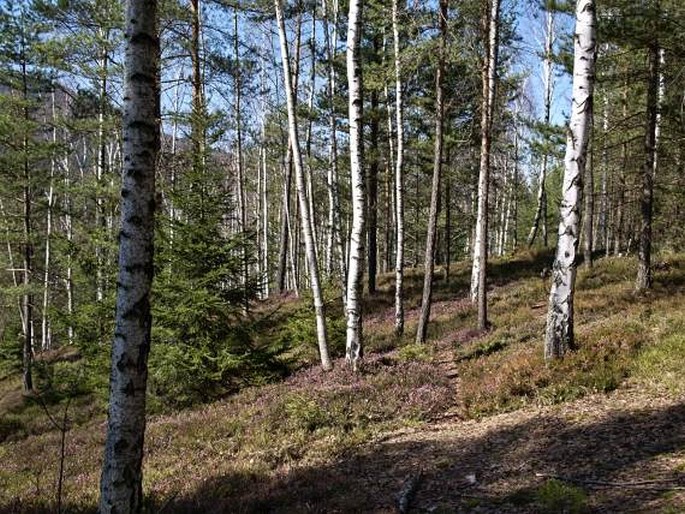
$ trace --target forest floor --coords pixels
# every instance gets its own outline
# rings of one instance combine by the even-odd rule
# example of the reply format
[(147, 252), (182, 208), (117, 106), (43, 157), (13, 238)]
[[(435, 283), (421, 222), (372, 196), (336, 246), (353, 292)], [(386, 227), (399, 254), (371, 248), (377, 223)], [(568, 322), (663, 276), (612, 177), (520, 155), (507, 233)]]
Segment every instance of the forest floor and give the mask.
[[(449, 284), (438, 270), (428, 345), (412, 344), (420, 299), (420, 271), (408, 272), (407, 335), (399, 340), (393, 337), (392, 276), (382, 278), (378, 294), (366, 300), (365, 335), (369, 344), (363, 371), (353, 375), (338, 358), (333, 372), (325, 373), (316, 365), (304, 367), (281, 382), (246, 389), (223, 400), (174, 413), (150, 415), (146, 443), (144, 487), (150, 512), (170, 513), (353, 512), (397, 513), (404, 498), (410, 512), (543, 512), (685, 512), (685, 255), (659, 256), (654, 291), (638, 296), (633, 291), (634, 259), (606, 257), (579, 273), (576, 306), (577, 349), (561, 362), (545, 367), (541, 354), (549, 281), (539, 277), (550, 256), (533, 254), (492, 262), (489, 300), (492, 328), (486, 333), (474, 332), (475, 314), (467, 299), (468, 265), (453, 265)], [(55, 512), (60, 435), (39, 406), (22, 404), (16, 376), (0, 380), (0, 512)], [(84, 397), (70, 403), (64, 461), (63, 512), (94, 512), (105, 429), (104, 413)], [(47, 406), (59, 421), (66, 403)], [(285, 314), (295, 300), (281, 300)]]

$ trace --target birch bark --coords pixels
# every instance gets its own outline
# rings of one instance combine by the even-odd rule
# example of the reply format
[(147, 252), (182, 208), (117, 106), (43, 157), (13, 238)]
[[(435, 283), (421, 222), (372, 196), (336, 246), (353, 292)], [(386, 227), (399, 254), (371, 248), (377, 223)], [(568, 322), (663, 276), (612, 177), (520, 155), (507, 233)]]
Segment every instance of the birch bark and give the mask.
[(483, 92), (481, 124), (481, 145), (480, 168), (478, 187), (478, 206), (474, 242), (474, 253), (471, 283), (471, 301), (478, 304), (478, 325), (480, 330), (485, 330), (488, 324), (487, 317), (486, 274), (488, 243), (488, 206), (490, 163), (491, 131), (492, 121), (496, 91), (496, 74), (498, 47), (499, 0), (492, 0), (489, 16), (488, 33), (488, 54), (485, 61), (483, 84)]
[[(339, 177), (338, 166), (337, 121), (334, 103), (336, 84), (336, 74), (334, 64), (337, 53), (336, 49), (337, 39), (337, 27), (339, 11), (337, 1), (333, 2), (332, 20), (329, 20), (328, 0), (322, 0), (324, 24), (324, 39), (328, 63), (327, 69), (328, 79), (327, 91), (329, 106), (329, 121), (330, 135), (329, 158), (329, 169), (327, 175), (328, 203), (328, 220), (329, 228), (326, 249), (326, 271), (328, 275), (332, 275), (334, 255), (337, 251), (337, 258), (339, 278), (341, 284), (343, 305), (346, 306), (346, 285), (347, 269), (344, 245), (342, 235), (340, 197), (338, 183)], [(333, 26), (332, 35), (329, 31), (329, 21)]]
[(593, 265), (592, 257), (594, 238), (593, 230), (594, 208), (594, 161), (592, 137), (593, 127), (591, 126), (588, 146), (587, 163), (583, 180), (584, 192), (584, 207), (582, 215), (583, 221), (583, 234), (584, 238), (583, 255), (583, 264), (590, 269)]
[[(545, 47), (544, 74), (544, 120), (545, 126), (549, 126), (551, 112), (552, 90), (552, 56), (554, 40), (554, 13), (550, 7), (547, 11)], [(546, 183), (546, 178), (548, 167), (548, 152), (544, 150), (542, 166), (540, 172), (538, 193), (537, 196), (537, 206), (532, 227), (528, 237), (528, 247), (532, 246), (535, 240), (541, 224), (543, 225), (543, 241), (546, 248), (548, 244), (547, 234), (546, 203), (547, 205)]]
[(356, 372), (359, 368), (363, 354), (361, 296), (364, 253), (365, 203), (366, 197), (363, 162), (363, 86), (360, 47), (363, 0), (350, 0), (349, 5), (346, 60), (349, 98), (350, 165), (352, 198), (352, 217), (347, 284), (347, 303), (346, 360)]
[(313, 235), (312, 222), (306, 190), (302, 156), (300, 150), (294, 93), (290, 68), (290, 61), (281, 1), (274, 0), (279, 36), (284, 77), (284, 85), (287, 106), (289, 134), (295, 172), (296, 185), (301, 215), (301, 221), (310, 278), (310, 285), (313, 297), (317, 328), (317, 337), (322, 367), (327, 370), (332, 368), (329, 356), (323, 297), (320, 285), (317, 253)]
[(398, 16), (399, 0), (393, 0), (392, 9), (392, 16), (395, 66), (395, 99), (397, 143), (397, 154), (395, 162), (395, 210), (396, 232), (395, 289), (395, 334), (400, 337), (404, 331), (404, 308), (403, 304), (404, 298), (403, 282), (404, 270), (404, 173), (403, 169), (404, 155), (403, 98), (403, 87), (401, 73), (399, 30)]
[(559, 236), (555, 260), (552, 271), (552, 284), (550, 293), (545, 344), (545, 359), (549, 360), (563, 357), (567, 350), (573, 347), (574, 341), (573, 323), (574, 319), (573, 302), (574, 296), (580, 223), (580, 211), (582, 203), (582, 184), (592, 119), (592, 108), (596, 51), (596, 24), (594, 0), (578, 0), (576, 6), (576, 26), (574, 38), (574, 56), (572, 106), (570, 123), (567, 139), (563, 185), (563, 194), (560, 210)]
[(155, 195), (155, 168), (160, 148), (160, 106), (159, 57), (160, 49), (157, 24), (157, 0), (129, 0), (127, 10), (123, 129), (123, 165), (121, 199), (121, 219), (117, 302), (110, 382), (110, 400), (107, 435), (101, 481), (99, 513), (139, 513), (143, 508), (142, 479), (142, 464), (145, 423), (147, 373), (147, 359), (150, 347), (151, 327), (150, 295), (153, 275), (153, 250)]

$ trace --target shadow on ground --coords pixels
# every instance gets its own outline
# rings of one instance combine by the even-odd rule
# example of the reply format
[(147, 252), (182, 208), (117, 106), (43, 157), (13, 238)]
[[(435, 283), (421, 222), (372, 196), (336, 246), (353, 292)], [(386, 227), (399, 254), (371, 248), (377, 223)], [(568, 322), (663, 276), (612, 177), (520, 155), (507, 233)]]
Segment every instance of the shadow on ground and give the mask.
[[(254, 513), (395, 512), (396, 497), (406, 479), (422, 470), (423, 476), (413, 503), (413, 512), (471, 512), (478, 506), (478, 512), (542, 512), (536, 502), (536, 489), (548, 479), (535, 474), (561, 475), (578, 481), (588, 496), (585, 512), (656, 512), (658, 502), (684, 501), (663, 490), (591, 486), (587, 481), (626, 482), (655, 477), (685, 486), (685, 476), (674, 471), (659, 471), (656, 458), (685, 450), (685, 402), (659, 410), (645, 409), (631, 412), (615, 412), (606, 419), (589, 425), (581, 420), (568, 421), (554, 414), (532, 415), (504, 427), (483, 432), (476, 423), (464, 425), (459, 433), (451, 431), (426, 431), (379, 443), (327, 466), (293, 470), (276, 479), (253, 475), (234, 475), (217, 477), (199, 486), (192, 496), (167, 502), (164, 506), (164, 513), (216, 513), (231, 512)], [(466, 475), (475, 475), (478, 484), (469, 486)], [(473, 427), (478, 436), (470, 435), (468, 427)]]

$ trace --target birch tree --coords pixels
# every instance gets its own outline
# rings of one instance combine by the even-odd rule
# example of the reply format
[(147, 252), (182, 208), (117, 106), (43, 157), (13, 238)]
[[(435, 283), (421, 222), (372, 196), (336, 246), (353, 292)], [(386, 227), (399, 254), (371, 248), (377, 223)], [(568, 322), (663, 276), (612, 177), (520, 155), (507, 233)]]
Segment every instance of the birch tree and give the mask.
[[(552, 96), (553, 47), (554, 43), (554, 15), (553, 6), (547, 4), (546, 22), (544, 70), (544, 75), (543, 79), (544, 87), (544, 122), (546, 128), (550, 123)], [(542, 165), (540, 171), (539, 183), (537, 197), (537, 204), (533, 224), (529, 234), (527, 243), (530, 248), (533, 245), (541, 224), (542, 226), (543, 243), (546, 248), (548, 244), (547, 223), (547, 204), (546, 179), (548, 168), (549, 152), (544, 149), (542, 159)]]
[(573, 307), (580, 225), (580, 211), (582, 203), (582, 181), (584, 174), (592, 116), (592, 108), (597, 44), (596, 37), (595, 0), (577, 0), (575, 13), (576, 21), (574, 40), (573, 82), (571, 115), (567, 138), (563, 184), (563, 194), (561, 202), (557, 249), (552, 271), (552, 284), (550, 293), (544, 354), (546, 360), (561, 358), (574, 343), (574, 312)]
[(320, 285), (317, 251), (314, 239), (311, 214), (307, 197), (302, 156), (299, 141), (295, 98), (290, 67), (290, 61), (281, 0), (274, 0), (274, 4), (278, 27), (288, 116), (288, 128), (290, 144), (295, 172), (296, 186), (301, 216), (302, 232), (305, 243), (305, 250), (308, 263), (311, 290), (313, 297), (317, 328), (317, 337), (322, 367), (328, 371), (332, 367), (328, 353), (328, 346), (323, 297)]
[(591, 125), (587, 157), (587, 163), (583, 180), (584, 191), (583, 224), (583, 234), (584, 238), (583, 251), (583, 263), (585, 267), (592, 268), (593, 264), (592, 256), (594, 239), (593, 231), (594, 207), (594, 162), (592, 136), (593, 127)]
[(499, 0), (492, 0), (488, 20), (488, 51), (484, 62), (481, 122), (481, 145), (480, 166), (478, 186), (478, 205), (474, 243), (474, 254), (471, 281), (471, 301), (478, 304), (478, 325), (480, 330), (485, 330), (488, 324), (487, 315), (486, 274), (488, 243), (488, 207), (491, 136), (492, 120), (496, 90), (496, 74), (498, 51)]
[[(329, 166), (327, 176), (328, 204), (328, 223), (329, 227), (326, 246), (326, 273), (331, 276), (333, 268), (334, 255), (337, 251), (339, 276), (342, 286), (343, 305), (346, 305), (346, 280), (347, 270), (344, 247), (342, 238), (338, 168), (337, 120), (334, 100), (337, 78), (334, 64), (337, 54), (336, 48), (338, 16), (339, 12), (337, 0), (333, 2), (332, 15), (332, 20), (329, 20), (328, 0), (322, 0), (322, 7), (324, 22), (324, 41), (328, 63), (327, 68), (327, 98), (329, 105), (328, 119), (330, 132), (329, 157)], [(333, 31), (329, 34), (329, 21), (332, 22)]]
[(350, 165), (352, 200), (352, 221), (350, 237), (349, 261), (347, 285), (347, 299), (346, 360), (356, 372), (359, 367), (362, 356), (362, 330), (361, 291), (363, 268), (365, 217), (365, 188), (363, 158), (363, 87), (360, 46), (363, 0), (350, 0), (349, 5), (346, 61), (349, 99), (348, 106), (349, 117)]
[(436, 94), (435, 135), (433, 173), (424, 263), (424, 279), (422, 301), (415, 342), (420, 344), (425, 342), (432, 298), (432, 284), (434, 272), (438, 209), (443, 156), (443, 136), (445, 103), (444, 78), (447, 31), (448, 0), (440, 0), (439, 24), (440, 30), (440, 40), (438, 54), (438, 61), (436, 73)]
[(395, 84), (395, 97), (397, 152), (395, 164), (395, 209), (396, 231), (395, 292), (395, 334), (400, 337), (404, 331), (403, 285), (404, 255), (404, 173), (403, 169), (404, 155), (403, 87), (402, 82), (400, 52), (399, 27), (398, 18), (399, 0), (393, 0), (392, 9), (393, 40), (394, 44)]
[(160, 121), (159, 44), (156, 0), (130, 0), (127, 6), (123, 128), (123, 165), (121, 199), (121, 219), (117, 302), (110, 382), (110, 401), (104, 461), (102, 470), (99, 511), (103, 513), (126, 513), (141, 512), (143, 505), (142, 480), (142, 464), (145, 421), (147, 374), (147, 360), (150, 348), (151, 332), (150, 296), (153, 274), (153, 251), (155, 192), (155, 168), (160, 148)]

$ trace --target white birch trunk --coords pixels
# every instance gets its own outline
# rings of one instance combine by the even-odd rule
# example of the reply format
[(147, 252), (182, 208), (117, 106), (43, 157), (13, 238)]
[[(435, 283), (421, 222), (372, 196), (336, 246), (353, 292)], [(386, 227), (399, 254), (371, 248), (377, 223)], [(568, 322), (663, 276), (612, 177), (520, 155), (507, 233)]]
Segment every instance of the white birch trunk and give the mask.
[[(43, 294), (41, 331), (41, 349), (44, 351), (50, 349), (51, 345), (51, 341), (48, 312), (49, 302), (49, 286), (51, 255), (51, 245), (53, 218), (54, 194), (54, 186), (53, 182), (55, 173), (56, 163), (56, 158), (53, 154), (51, 158), (49, 185), (46, 197), (47, 202), (46, 217), (46, 225), (44, 259)], [(53, 146), (57, 143), (56, 115), (55, 106), (55, 94), (53, 90), (51, 97), (52, 119), (53, 126), (52, 133)]]
[(327, 370), (332, 368), (328, 353), (326, 328), (323, 297), (320, 285), (316, 248), (313, 234), (312, 223), (306, 191), (302, 158), (299, 143), (295, 101), (293, 88), (285, 26), (280, 0), (274, 0), (276, 14), (278, 26), (284, 77), (286, 100), (287, 104), (289, 133), (296, 179), (296, 184), (301, 215), (302, 231), (305, 243), (305, 247), (315, 311), (317, 327), (317, 336), (322, 367)]
[(500, 221), (499, 225), (500, 229), (497, 242), (497, 256), (503, 256), (505, 252), (505, 244), (506, 234), (508, 230), (508, 223), (511, 200), (509, 177), (509, 161), (508, 157), (505, 158), (503, 173), (502, 197), (500, 215)]
[[(268, 216), (269, 212), (268, 205), (268, 184), (267, 151), (267, 135), (266, 131), (267, 123), (267, 114), (266, 95), (263, 95), (262, 102), (262, 110), (260, 152), (259, 173), (261, 177), (260, 184), (261, 188), (260, 193), (260, 204), (261, 218), (259, 225), (259, 230), (261, 238), (260, 273), (263, 281), (262, 288), (262, 298), (265, 299), (269, 297), (270, 291), (269, 257), (269, 240), (268, 233), (269, 225)], [(266, 65), (263, 58), (262, 65), (261, 83), (263, 91), (266, 91)]]
[[(99, 237), (100, 239), (105, 237), (106, 217), (104, 210), (104, 201), (101, 190), (104, 186), (103, 181), (107, 173), (105, 122), (105, 112), (108, 89), (108, 72), (109, 56), (106, 47), (101, 54), (102, 64), (99, 97), (97, 139), (98, 143), (96, 165), (96, 177), (98, 189), (96, 196), (95, 231), (103, 230)], [(106, 252), (102, 245), (102, 241), (98, 241), (95, 248), (96, 258), (96, 302), (102, 302), (104, 298), (105, 279), (104, 270), (106, 263)], [(99, 36), (109, 42), (109, 29), (100, 31)]]
[(392, 9), (393, 39), (394, 43), (396, 122), (397, 156), (395, 162), (395, 220), (396, 224), (395, 281), (395, 322), (394, 331), (397, 336), (401, 336), (404, 331), (404, 291), (403, 287), (404, 265), (404, 174), (403, 170), (404, 152), (403, 99), (403, 87), (401, 73), (399, 30), (398, 16), (399, 0), (393, 0)]
[(337, 53), (336, 49), (337, 37), (338, 10), (337, 1), (333, 4), (333, 31), (331, 36), (328, 27), (328, 0), (322, 0), (323, 15), (325, 24), (324, 31), (324, 36), (328, 62), (328, 88), (330, 140), (329, 153), (329, 169), (327, 175), (328, 203), (328, 220), (329, 228), (326, 249), (326, 271), (328, 275), (332, 275), (334, 255), (337, 251), (338, 268), (343, 306), (346, 306), (346, 288), (347, 266), (342, 235), (339, 186), (337, 132), (337, 123), (335, 109), (333, 104), (336, 86), (336, 76), (334, 64)]
[(268, 199), (268, 182), (267, 159), (267, 151), (265, 146), (261, 151), (262, 155), (261, 163), (262, 175), (262, 194), (261, 196), (262, 204), (262, 273), (264, 278), (263, 293), (264, 298), (268, 298), (270, 293), (269, 255), (269, 227), (268, 216), (269, 212)]
[(146, 401), (147, 365), (151, 335), (151, 319), (150, 296), (153, 274), (154, 213), (155, 207), (155, 168), (160, 148), (159, 44), (156, 0), (129, 0), (127, 8), (123, 128), (123, 164), (121, 202), (121, 222), (116, 316), (110, 379), (110, 400), (105, 453), (102, 471), (99, 510), (103, 514), (139, 513), (143, 508), (142, 467)]
[(600, 207), (598, 230), (598, 242), (603, 245), (607, 256), (609, 252), (609, 238), (608, 219), (609, 215), (608, 211), (609, 207), (608, 184), (609, 166), (607, 143), (607, 139), (609, 130), (608, 109), (609, 102), (608, 99), (608, 92), (605, 92), (602, 113), (602, 130), (603, 134), (602, 157), (602, 165)]
[(663, 71), (665, 66), (665, 48), (659, 48), (658, 79), (658, 86), (656, 114), (655, 138), (655, 142), (653, 170), (654, 180), (656, 177), (660, 150), (660, 146), (662, 122), (662, 113), (665, 94), (665, 80)]
[(305, 168), (307, 193), (309, 205), (309, 209), (312, 217), (312, 228), (315, 245), (319, 250), (319, 240), (317, 227), (315, 221), (315, 206), (313, 197), (314, 195), (314, 171), (313, 167), (312, 146), (314, 103), (316, 88), (316, 38), (317, 34), (316, 29), (316, 5), (312, 5), (312, 17), (310, 41), (310, 53), (311, 59), (310, 66), (309, 87), (307, 105), (307, 111), (308, 115), (306, 137), (305, 141), (307, 164)]
[(349, 103), (349, 113), (350, 164), (352, 199), (352, 223), (350, 233), (350, 243), (347, 285), (347, 319), (346, 360), (356, 372), (359, 368), (363, 354), (361, 301), (363, 268), (364, 263), (365, 197), (365, 187), (363, 157), (363, 87), (360, 48), (363, 0), (350, 0), (349, 5), (346, 62), (347, 68)]
[[(242, 79), (241, 62), (239, 48), (239, 33), (238, 10), (237, 3), (233, 10), (234, 32), (234, 54), (236, 66), (235, 73), (235, 88), (236, 130), (236, 157), (238, 200), (239, 216), (239, 228), (241, 236), (245, 236), (247, 229), (247, 210), (245, 188), (245, 176), (243, 152), (242, 113)], [(249, 310), (249, 293), (248, 289), (249, 279), (249, 262), (246, 241), (241, 246), (243, 300), (243, 308), (246, 314)]]
[[(19, 287), (19, 281), (18, 272), (21, 271), (17, 269), (15, 264), (14, 255), (11, 242), (13, 237), (8, 226), (5, 229), (6, 241), (6, 245), (8, 257), (8, 262), (11, 272), (13, 285), (16, 289)], [(24, 327), (25, 323), (24, 313), (21, 300), (18, 303), (18, 309), (21, 326)], [(8, 215), (3, 205), (2, 199), (0, 199), (0, 214), (4, 219), (8, 219)]]
[[(73, 260), (72, 256), (73, 230), (72, 212), (73, 206), (69, 193), (63, 196), (63, 208), (64, 214), (63, 225), (66, 239), (68, 243), (69, 250), (66, 256), (66, 275), (64, 279), (64, 283), (67, 300), (67, 308), (68, 318), (67, 333), (68, 341), (70, 345), (74, 343), (74, 337), (73, 316), (74, 312), (73, 283)], [(62, 165), (64, 176), (64, 191), (69, 192), (71, 185), (71, 171), (68, 156), (65, 154), (62, 159)], [(69, 141), (67, 133), (65, 129), (64, 140)], [(70, 145), (70, 150), (75, 151), (74, 145)]]
[(486, 271), (488, 246), (488, 209), (491, 133), (492, 120), (496, 90), (496, 76), (498, 40), (499, 0), (492, 0), (491, 9), (489, 16), (488, 52), (484, 72), (481, 129), (481, 147), (480, 168), (478, 186), (478, 205), (474, 243), (474, 253), (471, 282), (471, 301), (478, 304), (478, 325), (480, 330), (485, 330), (487, 325)]
[(594, 213), (594, 164), (593, 133), (594, 129), (592, 125), (590, 131), (585, 171), (583, 179), (583, 188), (584, 186), (583, 199), (584, 203), (582, 215), (583, 225), (583, 265), (589, 268), (593, 267), (592, 257), (594, 238), (594, 229), (593, 225)]
[(595, 0), (578, 0), (576, 6), (576, 25), (574, 41), (573, 91), (570, 124), (567, 139), (563, 185), (563, 196), (561, 201), (557, 251), (552, 271), (552, 283), (549, 301), (545, 346), (545, 360), (561, 358), (574, 343), (573, 323), (574, 319), (573, 306), (580, 224), (580, 213), (582, 202), (582, 185), (591, 125), (595, 62), (597, 45), (596, 36)]
[[(554, 12), (550, 7), (547, 11), (544, 69), (544, 122), (547, 127), (550, 122), (552, 95), (552, 74), (553, 64), (552, 64), (554, 37)], [(537, 206), (532, 227), (528, 237), (528, 247), (532, 246), (535, 240), (541, 224), (543, 225), (543, 242), (545, 247), (548, 245), (546, 223), (546, 210), (547, 198), (545, 185), (548, 168), (548, 153), (546, 149), (544, 151), (539, 180), (539, 185), (537, 197)]]

